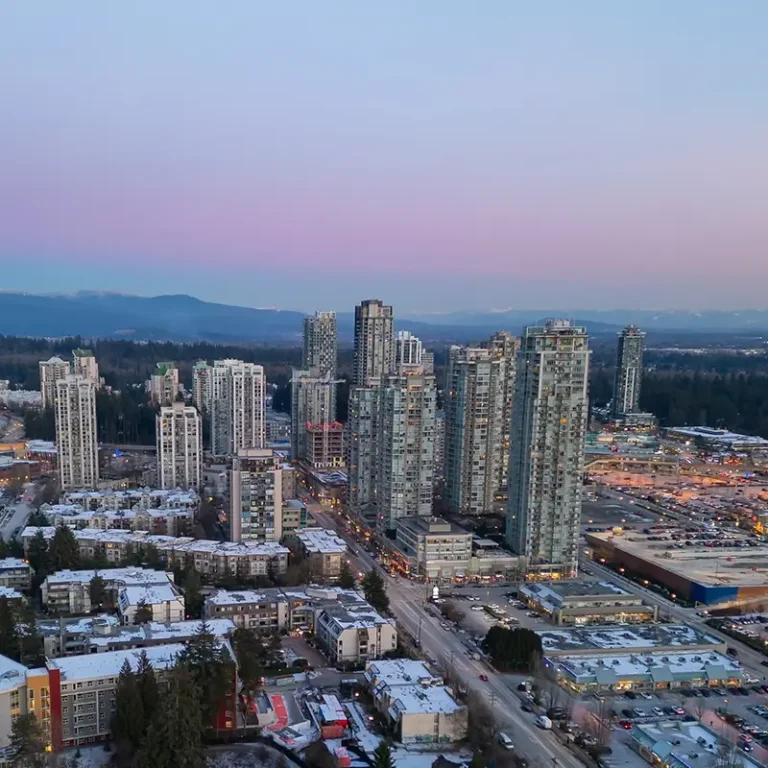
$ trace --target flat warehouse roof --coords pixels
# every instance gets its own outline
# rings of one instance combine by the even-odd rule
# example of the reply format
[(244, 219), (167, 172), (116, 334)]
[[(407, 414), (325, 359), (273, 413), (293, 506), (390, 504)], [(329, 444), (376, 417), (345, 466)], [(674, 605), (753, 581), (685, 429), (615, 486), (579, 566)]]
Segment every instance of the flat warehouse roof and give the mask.
[(593, 546), (606, 545), (696, 583), (709, 586), (756, 587), (761, 586), (768, 587), (768, 546), (745, 537), (730, 537), (723, 546), (709, 547), (702, 542), (696, 542), (689, 545), (678, 546), (669, 536), (674, 531), (664, 531), (653, 534), (645, 534), (634, 531), (626, 531), (620, 534), (606, 532), (586, 534), (587, 543)]

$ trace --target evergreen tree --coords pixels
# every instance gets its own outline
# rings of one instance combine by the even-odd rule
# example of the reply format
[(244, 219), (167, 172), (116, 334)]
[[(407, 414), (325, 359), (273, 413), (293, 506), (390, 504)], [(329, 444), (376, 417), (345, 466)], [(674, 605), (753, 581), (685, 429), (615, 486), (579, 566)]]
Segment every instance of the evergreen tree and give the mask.
[(101, 610), (106, 600), (106, 588), (104, 580), (97, 572), (89, 583), (89, 594), (92, 612)]
[(27, 521), (27, 525), (33, 527), (45, 527), (50, 524), (48, 518), (44, 513), (39, 510), (35, 510), (30, 516)]
[(47, 761), (47, 754), (44, 734), (33, 713), (19, 715), (12, 721), (9, 748), (9, 752), (12, 756), (9, 764), (14, 768), (45, 768)]
[(361, 583), (366, 600), (371, 604), (371, 606), (381, 613), (387, 613), (389, 610), (389, 600), (386, 590), (386, 586), (382, 577), (377, 569), (372, 569), (366, 574)]
[(203, 725), (206, 729), (212, 725), (224, 699), (231, 691), (234, 683), (234, 666), (227, 649), (218, 644), (207, 622), (202, 621), (194, 636), (188, 641), (179, 656), (179, 662), (187, 667), (201, 695), (200, 704)]
[(137, 677), (137, 682), (141, 698), (145, 722), (145, 730), (153, 720), (157, 711), (159, 700), (159, 689), (155, 673), (148, 656), (146, 650), (142, 650), (138, 660), (136, 673)]
[(21, 663), (28, 667), (37, 667), (45, 665), (45, 656), (43, 639), (37, 629), (35, 613), (31, 606), (23, 602), (15, 606), (17, 646), (19, 655), (14, 657)]
[(51, 571), (50, 567), (49, 548), (48, 543), (42, 531), (38, 530), (30, 542), (28, 548), (28, 561), (35, 573), (42, 572), (47, 575)]
[(200, 702), (204, 701), (203, 693), (197, 686), (191, 669), (182, 663), (167, 673), (168, 688), (161, 698), (158, 714), (149, 725), (144, 743), (137, 757), (136, 768), (205, 768), (205, 759), (202, 745), (203, 725)]
[(75, 569), (79, 567), (79, 547), (73, 532), (68, 526), (58, 526), (51, 542), (49, 550), (51, 566), (54, 572), (65, 569)]
[(347, 560), (343, 560), (339, 577), (339, 586), (345, 589), (354, 589), (356, 585), (355, 577)]
[(262, 671), (261, 661), (264, 653), (264, 646), (254, 630), (247, 628), (237, 628), (233, 636), (233, 647), (237, 660), (239, 676), (242, 682), (242, 690), (249, 695), (253, 695), (261, 685)]
[(17, 650), (16, 619), (14, 613), (13, 607), (6, 597), (0, 597), (0, 654), (15, 659)]
[(195, 619), (201, 619), (204, 605), (204, 599), (200, 577), (195, 568), (185, 569), (183, 577), (184, 587), (185, 609), (188, 618)]
[(144, 735), (145, 723), (142, 700), (136, 676), (132, 671), (129, 662), (126, 658), (120, 671), (116, 688), (115, 699), (115, 709), (112, 720), (111, 729), (118, 753), (126, 760), (130, 760), (140, 746)]
[(373, 768), (394, 768), (394, 761), (392, 757), (391, 749), (389, 743), (385, 740), (381, 740), (375, 750), (373, 756)]
[(133, 623), (136, 625), (140, 625), (148, 623), (153, 620), (153, 612), (151, 607), (144, 600), (140, 600), (138, 604)]
[(110, 563), (107, 559), (105, 549), (101, 546), (97, 546), (95, 549), (91, 567), (95, 570), (102, 570), (110, 568)]
[(469, 765), (469, 768), (486, 768), (486, 762), (481, 752), (475, 752)]
[(143, 561), (146, 565), (146, 567), (154, 569), (160, 569), (164, 568), (161, 558), (157, 549), (154, 545), (148, 544), (144, 547), (143, 554)]

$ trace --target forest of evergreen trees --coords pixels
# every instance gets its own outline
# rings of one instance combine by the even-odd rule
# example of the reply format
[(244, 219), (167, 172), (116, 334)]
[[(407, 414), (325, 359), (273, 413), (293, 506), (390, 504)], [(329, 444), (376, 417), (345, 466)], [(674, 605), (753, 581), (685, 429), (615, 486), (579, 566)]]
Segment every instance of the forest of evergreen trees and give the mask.
[[(137, 343), (126, 341), (104, 340), (90, 343), (78, 338), (53, 341), (0, 336), (0, 379), (8, 378), (13, 386), (34, 389), (39, 387), (38, 362), (56, 354), (67, 360), (78, 345), (94, 348), (104, 380), (121, 391), (116, 395), (101, 391), (97, 403), (100, 441), (108, 443), (151, 444), (154, 440), (155, 411), (149, 403), (143, 385), (158, 361), (171, 360), (178, 362), (182, 382), (191, 387), (192, 367), (197, 360), (235, 357), (264, 365), (268, 381), (274, 385), (273, 404), (276, 410), (290, 411), (289, 370), (301, 364), (301, 349), (289, 347), (219, 345), (208, 343), (183, 344), (168, 342)], [(640, 407), (655, 414), (663, 425), (705, 424), (768, 437), (768, 358), (761, 354), (749, 355), (728, 353), (713, 347), (704, 354), (648, 350)], [(590, 385), (593, 404), (605, 404), (612, 395), (616, 342), (595, 340)], [(353, 350), (343, 347), (339, 352), (339, 372), (344, 381), (338, 389), (339, 419), (345, 421)], [(28, 412), (25, 419), (29, 437), (53, 439), (53, 414)], [(438, 386), (444, 382), (447, 360), (447, 347), (434, 349)]]

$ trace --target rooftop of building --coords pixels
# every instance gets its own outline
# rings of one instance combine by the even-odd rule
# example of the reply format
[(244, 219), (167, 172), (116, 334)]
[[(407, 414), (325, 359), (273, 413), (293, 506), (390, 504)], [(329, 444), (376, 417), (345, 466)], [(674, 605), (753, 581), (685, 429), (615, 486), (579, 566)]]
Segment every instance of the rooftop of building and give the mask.
[(586, 682), (594, 678), (598, 683), (608, 685), (614, 683), (618, 680), (627, 679), (663, 682), (702, 676), (710, 680), (722, 680), (732, 678), (741, 679), (743, 669), (739, 663), (720, 653), (712, 651), (689, 651), (677, 653), (672, 651), (665, 652), (642, 653), (607, 656), (603, 654), (597, 655), (559, 656), (552, 659), (547, 657), (547, 663), (552, 664), (566, 671), (575, 678)]
[(116, 615), (100, 614), (95, 616), (86, 616), (67, 619), (46, 619), (37, 621), (36, 626), (38, 633), (45, 637), (57, 635), (63, 632), (67, 634), (89, 636), (101, 633), (107, 633), (122, 628), (120, 620)]
[(281, 588), (277, 587), (258, 590), (228, 590), (220, 589), (206, 598), (206, 602), (215, 605), (235, 605), (277, 602), (283, 600), (314, 605), (335, 604), (346, 606), (368, 606), (363, 595), (357, 590), (334, 587), (308, 585), (304, 587)]
[(733, 432), (723, 429), (718, 429), (705, 426), (687, 426), (683, 427), (669, 427), (665, 430), (667, 434), (676, 435), (683, 437), (689, 437), (693, 439), (700, 438), (725, 445), (742, 444), (758, 447), (768, 447), (768, 440), (758, 436), (751, 436)]
[[(260, 543), (256, 542), (223, 542), (211, 540), (197, 540), (190, 537), (176, 537), (150, 534), (146, 531), (86, 529), (73, 529), (74, 537), (79, 540), (93, 541), (97, 543), (126, 544), (150, 544), (163, 549), (172, 549), (178, 552), (196, 554), (210, 554), (222, 556), (231, 555), (252, 555), (272, 557), (289, 554), (289, 549), (275, 542)], [(56, 530), (55, 526), (36, 527), (28, 526), (22, 531), (21, 538), (24, 541), (31, 539), (40, 531), (46, 539), (52, 539)]]
[(726, 747), (728, 754), (727, 764), (733, 768), (754, 768), (761, 763), (740, 750), (732, 749), (728, 743), (721, 744), (721, 739), (712, 731), (697, 722), (663, 721), (656, 723), (636, 724), (632, 732), (632, 739), (646, 748), (659, 758), (659, 762), (674, 768), (690, 768), (693, 762), (698, 768), (714, 768), (723, 764), (722, 746)]
[(442, 680), (435, 677), (423, 661), (407, 659), (395, 659), (371, 661), (367, 665), (365, 671), (365, 678), (369, 683), (384, 684), (390, 687), (404, 685), (410, 685), (421, 680)]
[(4, 598), (7, 600), (24, 600), (24, 595), (22, 593), (11, 587), (4, 586), (0, 586), (0, 598)]
[(372, 606), (363, 601), (363, 603), (354, 605), (346, 604), (328, 604), (323, 607), (323, 613), (331, 624), (335, 625), (339, 631), (351, 629), (368, 629), (394, 623), (394, 619), (383, 618)]
[(346, 472), (339, 470), (328, 470), (326, 471), (308, 468), (306, 471), (314, 477), (319, 482), (323, 485), (335, 487), (336, 486), (346, 486), (348, 482), (348, 477)]
[(26, 442), (26, 450), (31, 453), (36, 453), (57, 454), (56, 444), (52, 441), (38, 440), (30, 440)]
[(180, 594), (173, 584), (168, 583), (163, 585), (155, 585), (127, 586), (120, 589), (119, 598), (121, 609), (124, 610), (132, 606), (146, 605), (148, 606), (157, 605), (169, 602), (175, 602), (180, 601)]
[(28, 670), (24, 665), (18, 663), (7, 657), (0, 655), (0, 692), (11, 690), (24, 683)]
[(443, 518), (436, 516), (410, 516), (397, 519), (397, 527), (402, 528), (416, 535), (423, 535), (428, 534), (432, 536), (447, 535), (465, 535), (470, 538), (473, 535), (462, 528)]
[(80, 522), (86, 522), (95, 518), (103, 518), (107, 520), (133, 520), (140, 518), (190, 517), (194, 515), (194, 510), (187, 507), (162, 506), (145, 509), (141, 508), (114, 510), (101, 507), (95, 510), (86, 510), (76, 504), (57, 504), (41, 510), (50, 518), (55, 517)]
[(589, 597), (635, 597), (632, 593), (610, 582), (582, 578), (544, 583), (540, 582), (527, 582), (521, 586), (521, 592), (539, 601), (549, 603), (559, 607), (569, 599)]
[[(596, 532), (585, 534), (587, 544), (609, 546), (675, 574), (691, 582), (709, 586), (752, 587), (762, 586), (768, 589), (768, 545), (747, 536), (715, 530), (694, 534), (697, 538), (684, 539), (685, 526), (661, 528), (648, 528), (649, 533), (633, 530)], [(683, 538), (674, 539), (678, 535)]]
[(122, 490), (110, 489), (95, 491), (84, 489), (62, 493), (62, 499), (66, 502), (73, 503), (79, 501), (98, 501), (108, 498), (129, 501), (137, 501), (148, 499), (165, 503), (196, 503), (199, 499), (198, 495), (193, 491), (178, 489), (161, 489), (146, 487), (142, 488)]
[(0, 559), (0, 571), (8, 570), (23, 569), (28, 570), (32, 567), (24, 560), (19, 558), (8, 557)]
[(394, 715), (401, 714), (451, 714), (462, 710), (463, 706), (457, 702), (449, 689), (445, 686), (425, 686), (414, 684), (398, 686), (394, 693), (395, 699), (390, 709)]
[(137, 567), (108, 569), (96, 570), (92, 569), (76, 570), (61, 570), (47, 576), (45, 582), (48, 586), (70, 584), (74, 583), (89, 584), (96, 576), (100, 576), (106, 583), (119, 583), (125, 585), (161, 585), (166, 584), (174, 578), (173, 573), (159, 570)]
[(62, 683), (69, 683), (81, 680), (105, 678), (117, 678), (124, 663), (127, 659), (132, 670), (136, 671), (140, 655), (145, 652), (155, 670), (163, 670), (174, 666), (179, 655), (185, 648), (184, 643), (172, 643), (165, 645), (153, 646), (145, 648), (96, 653), (52, 659), (48, 661), (48, 669), (59, 669)]
[(625, 651), (681, 647), (688, 648), (698, 647), (702, 652), (707, 652), (712, 648), (722, 644), (718, 638), (688, 625), (644, 624), (640, 625), (617, 625), (595, 626), (569, 629), (537, 630), (537, 634), (541, 637), (544, 652), (564, 652), (580, 650)]
[(313, 554), (342, 554), (347, 552), (347, 544), (334, 532), (323, 528), (308, 528), (294, 532), (294, 536), (299, 539), (306, 550)]

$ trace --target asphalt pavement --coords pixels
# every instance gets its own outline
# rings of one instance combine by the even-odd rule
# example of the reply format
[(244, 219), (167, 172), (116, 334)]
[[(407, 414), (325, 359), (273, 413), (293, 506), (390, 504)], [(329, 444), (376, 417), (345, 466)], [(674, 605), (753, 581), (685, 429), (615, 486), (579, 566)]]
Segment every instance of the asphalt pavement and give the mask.
[(13, 537), (14, 533), (24, 527), (33, 510), (31, 506), (26, 502), (22, 502), (18, 504), (6, 505), (6, 511), (0, 523), (0, 536), (3, 540), (7, 541)]

